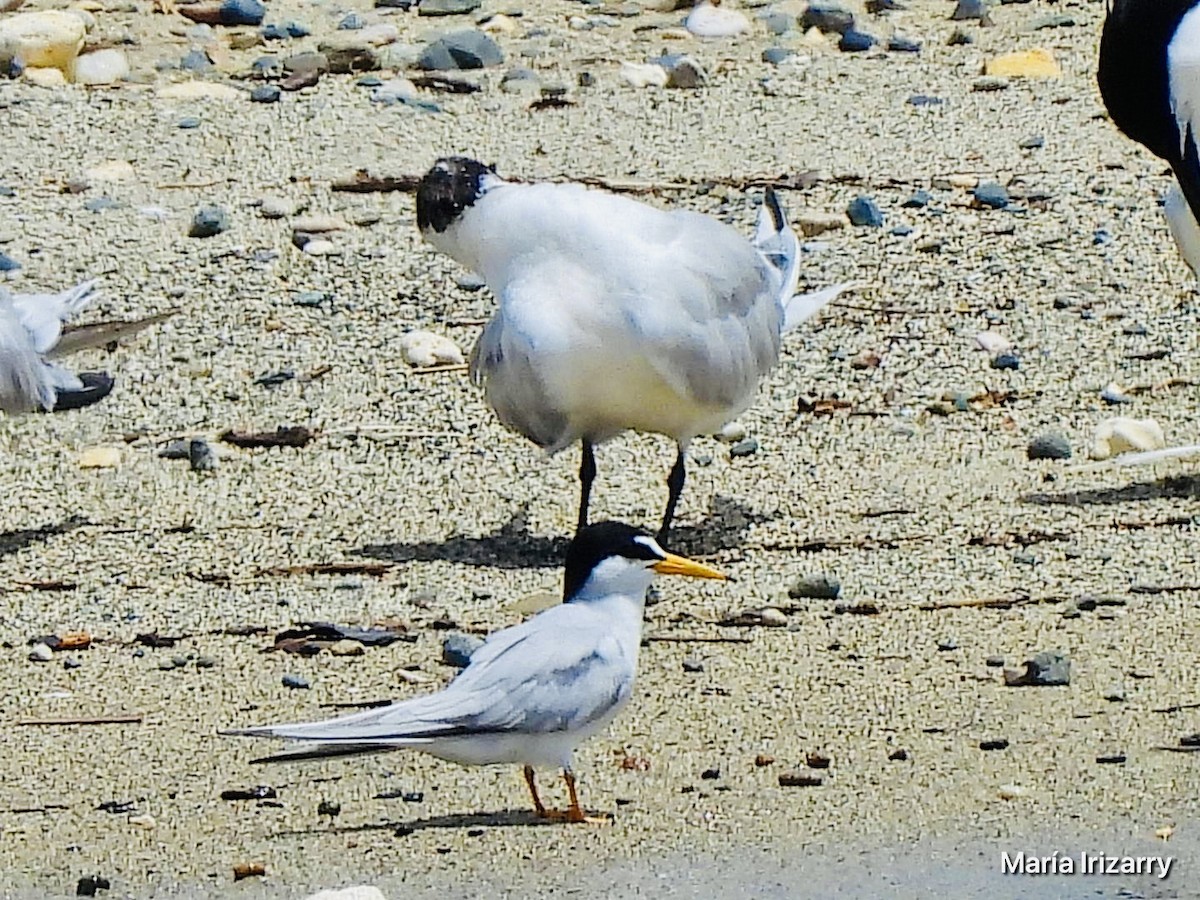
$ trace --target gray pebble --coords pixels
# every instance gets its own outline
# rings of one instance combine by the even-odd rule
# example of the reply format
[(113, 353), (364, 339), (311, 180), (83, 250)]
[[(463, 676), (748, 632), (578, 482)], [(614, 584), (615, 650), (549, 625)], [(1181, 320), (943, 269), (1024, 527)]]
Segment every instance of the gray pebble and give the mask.
[(289, 673), (282, 675), (281, 682), (284, 687), (291, 689), (309, 689), (311, 686), (308, 680), (303, 677)]
[(198, 48), (194, 48), (182, 57), (179, 64), (181, 69), (195, 73), (202, 74), (212, 71), (214, 67), (211, 59), (204, 50)]
[(683, 659), (682, 665), (683, 671), (689, 673), (699, 673), (704, 671), (704, 666), (703, 662), (693, 657)]
[(879, 228), (884, 224), (884, 215), (873, 198), (864, 195), (860, 195), (852, 200), (847, 207), (846, 214), (852, 224), (859, 227), (866, 227)]
[(730, 448), (730, 456), (734, 458), (743, 457), (747, 457), (757, 453), (759, 446), (758, 441), (753, 438), (746, 438), (734, 444)]
[(419, 67), (426, 70), (472, 70), (500, 64), (504, 61), (504, 54), (498, 44), (484, 32), (474, 29), (465, 29), (452, 33), (432, 42), (422, 50), (417, 61)]
[(364, 19), (356, 13), (350, 13), (337, 23), (338, 30), (360, 30), (365, 27), (366, 23)]
[(1025, 671), (1005, 670), (1004, 677), (1007, 686), (1053, 686), (1070, 685), (1070, 661), (1068, 656), (1060, 651), (1042, 651), (1025, 662)]
[(993, 655), (985, 658), (985, 666), (994, 668), (1003, 667), (1005, 663), (1004, 656)]
[(208, 238), (226, 231), (230, 226), (228, 214), (222, 207), (211, 205), (202, 207), (194, 214), (188, 234), (194, 238)]
[(921, 50), (921, 44), (918, 40), (897, 34), (892, 36), (889, 40), (887, 45), (887, 49), (892, 52), (917, 53)]
[(472, 273), (466, 273), (455, 278), (456, 285), (462, 290), (469, 292), (476, 292), (482, 289), (486, 286), (486, 281), (479, 276)]
[(957, 4), (949, 19), (954, 21), (975, 20), (988, 21), (988, 9), (986, 0), (958, 0)]
[(213, 471), (218, 467), (218, 458), (212, 447), (203, 438), (193, 438), (188, 443), (188, 457), (191, 469), (196, 472)]
[(775, 35), (782, 35), (791, 30), (795, 22), (794, 17), (781, 11), (775, 10), (769, 10), (763, 13), (759, 17), (768, 32)]
[(810, 5), (803, 13), (800, 20), (801, 29), (805, 31), (815, 27), (824, 33), (835, 33), (842, 34), (853, 29), (855, 22), (853, 13), (842, 7), (831, 4), (818, 3)]
[(947, 40), (947, 46), (952, 46), (969, 45), (974, 43), (974, 37), (961, 29), (955, 29)]
[(990, 364), (993, 369), (1002, 370), (1015, 370), (1019, 368), (1020, 364), (1019, 358), (1015, 352), (1010, 351), (1006, 351), (997, 354), (993, 357)]
[(789, 58), (795, 55), (796, 51), (790, 48), (778, 47), (770, 47), (763, 50), (761, 55), (762, 61), (774, 65), (779, 65)]
[(851, 29), (842, 34), (838, 44), (838, 49), (843, 52), (863, 52), (875, 46), (876, 40), (871, 34)]
[(198, 117), (192, 116), (187, 116), (180, 119), (177, 124), (177, 127), (184, 130), (189, 130), (199, 128), (201, 125), (201, 121)]
[(840, 596), (841, 588), (840, 581), (834, 576), (822, 573), (802, 575), (788, 589), (788, 596), (793, 599), (831, 599), (835, 600)]
[(957, 650), (959, 646), (954, 638), (944, 638), (938, 641), (937, 646), (938, 651), (943, 652), (949, 652)]
[(471, 656), (484, 642), (476, 636), (458, 632), (452, 632), (446, 636), (443, 642), (442, 653), (442, 663), (457, 668), (464, 668), (469, 664)]
[(929, 192), (920, 188), (912, 195), (902, 203), (902, 207), (907, 208), (922, 208), (926, 206), (930, 203), (932, 198)]
[(1031, 135), (1021, 139), (1018, 143), (1019, 149), (1038, 149), (1044, 146), (1045, 140), (1042, 135)]
[(259, 85), (253, 88), (250, 94), (250, 101), (257, 103), (275, 103), (280, 100), (282, 91), (278, 85), (270, 84), (265, 85)]
[(84, 208), (89, 211), (96, 213), (100, 213), (111, 210), (121, 208), (122, 204), (110, 197), (101, 197), (91, 198), (84, 203)]
[(470, 13), (478, 9), (482, 4), (481, 0), (421, 0), (418, 9), (418, 15), (434, 17), (452, 15), (462, 15)]
[(1027, 458), (1031, 460), (1047, 459), (1058, 460), (1070, 459), (1072, 455), (1072, 450), (1068, 439), (1062, 434), (1058, 432), (1044, 432), (1031, 439), (1027, 448)]
[(5, 252), (0, 252), (0, 273), (15, 271), (22, 268), (22, 264), (17, 260)]
[(1008, 206), (1010, 198), (1007, 189), (1002, 185), (996, 182), (983, 182), (976, 187), (972, 193), (977, 204), (983, 207), (993, 209), (1002, 209)]

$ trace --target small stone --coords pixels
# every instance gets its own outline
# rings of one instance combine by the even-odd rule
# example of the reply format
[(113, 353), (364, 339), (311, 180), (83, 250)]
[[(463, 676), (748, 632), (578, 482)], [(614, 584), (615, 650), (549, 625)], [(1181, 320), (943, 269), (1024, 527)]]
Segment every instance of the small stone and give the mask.
[(188, 116), (180, 119), (177, 123), (177, 127), (184, 130), (190, 130), (198, 128), (202, 125), (201, 121), (198, 117)]
[(1113, 405), (1128, 404), (1133, 402), (1133, 397), (1125, 392), (1124, 389), (1114, 382), (1106, 386), (1101, 393), (1101, 398), (1106, 404)]
[(500, 83), (500, 89), (506, 93), (536, 95), (540, 95), (541, 91), (540, 77), (531, 68), (517, 67), (506, 72)]
[(845, 215), (812, 210), (803, 210), (796, 215), (795, 220), (796, 225), (806, 237), (813, 237), (826, 232), (843, 228), (848, 223)]
[(303, 252), (308, 255), (319, 257), (337, 255), (341, 252), (335, 243), (326, 239), (311, 239), (303, 243)]
[(340, 657), (359, 656), (364, 655), (365, 651), (365, 647), (361, 642), (350, 639), (342, 639), (335, 642), (329, 646), (328, 650), (331, 655)]
[(10, 56), (20, 60), (27, 70), (34, 68), (51, 68), (64, 72), (68, 71), (83, 45), (86, 34), (86, 25), (81, 17), (59, 10), (19, 12), (0, 20), (0, 48), (10, 51)]
[(1039, 134), (1037, 135), (1031, 135), (1022, 139), (1018, 143), (1019, 149), (1039, 149), (1043, 147), (1045, 143), (1045, 138)]
[(107, 48), (80, 55), (75, 61), (72, 73), (72, 81), (77, 84), (90, 85), (102, 85), (113, 84), (126, 78), (130, 72), (130, 66), (125, 54), (121, 49)]
[(922, 189), (919, 189), (901, 204), (903, 208), (922, 208), (928, 205), (931, 201), (932, 197), (930, 193)]
[(217, 667), (217, 662), (214, 658), (206, 656), (200, 656), (196, 659), (195, 664), (196, 668), (201, 669), (211, 669)]
[(179, 65), (182, 70), (200, 74), (204, 74), (212, 71), (214, 67), (211, 59), (207, 53), (202, 49), (198, 48), (193, 48), (180, 59)]
[(958, 649), (958, 643), (952, 638), (943, 638), (937, 642), (937, 648), (939, 652), (951, 652)]
[(15, 271), (22, 268), (22, 264), (11, 256), (4, 252), (0, 252), (0, 273), (5, 273)]
[(628, 62), (622, 62), (619, 71), (619, 75), (622, 80), (636, 88), (655, 87), (665, 87), (668, 80), (668, 75), (666, 71), (661, 65), (653, 64), (643, 64)]
[(762, 61), (772, 65), (780, 65), (788, 59), (796, 55), (796, 51), (790, 48), (778, 47), (770, 47), (763, 50), (761, 56)]
[(142, 814), (131, 816), (128, 820), (129, 824), (146, 830), (150, 830), (156, 827), (157, 823), (154, 817), (149, 814)]
[(290, 689), (309, 689), (311, 686), (308, 680), (301, 676), (288, 673), (282, 676), (281, 682), (284, 687)]
[(194, 215), (188, 233), (191, 238), (209, 238), (226, 231), (230, 226), (228, 214), (222, 207), (212, 205), (201, 207)]
[(465, 668), (469, 663), (472, 655), (484, 642), (476, 636), (458, 632), (452, 632), (443, 640), (442, 655), (442, 663), (457, 668)]
[(1031, 439), (1027, 447), (1027, 458), (1031, 460), (1047, 459), (1056, 460), (1070, 459), (1072, 455), (1072, 450), (1068, 439), (1062, 434), (1058, 432), (1044, 432)]
[(275, 103), (280, 100), (282, 91), (278, 85), (270, 84), (266, 85), (258, 85), (251, 90), (250, 97), (251, 101), (257, 103)]
[(689, 657), (683, 660), (682, 665), (683, 671), (689, 673), (699, 673), (704, 671), (704, 663), (697, 659)]
[(47, 662), (51, 660), (53, 656), (53, 652), (49, 645), (43, 642), (40, 642), (33, 645), (28, 655), (29, 660), (36, 662)]
[(834, 33), (843, 34), (853, 29), (855, 22), (853, 13), (842, 7), (831, 4), (811, 4), (802, 14), (800, 20), (800, 27), (804, 31), (814, 28), (825, 34)]
[[(385, 895), (377, 888), (373, 886), (354, 886), (344, 888), (323, 890), (308, 896), (303, 900), (386, 900)], [(413, 794), (405, 794), (401, 797), (408, 802), (413, 802), (407, 798)]]
[(902, 748), (895, 749), (889, 753), (888, 758), (891, 761), (907, 761), (909, 757), (908, 751)]
[(730, 456), (733, 458), (747, 457), (753, 455), (759, 451), (759, 444), (755, 438), (748, 438), (735, 443), (730, 448)]
[(482, 4), (481, 0), (421, 0), (418, 6), (418, 16), (435, 17), (453, 15), (464, 15), (479, 9)]
[(1005, 663), (1004, 656), (993, 655), (987, 657), (985, 660), (985, 665), (994, 668), (1003, 667)]
[(424, 368), (446, 365), (462, 365), (466, 360), (460, 348), (448, 338), (428, 331), (409, 331), (400, 338), (399, 348), (406, 363), (413, 367)]
[(259, 214), (266, 219), (279, 219), (292, 215), (295, 210), (294, 204), (289, 199), (278, 197), (267, 197), (262, 200), (259, 209)]
[(837, 48), (843, 52), (863, 52), (875, 46), (876, 40), (872, 35), (856, 30), (848, 30), (841, 35)]
[(726, 424), (714, 437), (718, 440), (724, 443), (731, 444), (736, 443), (746, 438), (747, 434), (746, 428), (739, 422), (734, 421)]
[(462, 290), (473, 293), (483, 289), (486, 285), (486, 281), (479, 276), (473, 273), (466, 273), (455, 277), (455, 285)]
[(811, 787), (820, 786), (823, 782), (823, 776), (814, 774), (806, 771), (791, 771), (782, 773), (778, 777), (778, 782), (781, 787)]
[(888, 40), (887, 49), (892, 52), (913, 53), (918, 53), (921, 49), (921, 41), (901, 35), (895, 34)]
[(972, 83), (972, 91), (981, 93), (1002, 91), (1010, 88), (1011, 82), (1008, 78), (995, 76), (981, 76)]
[(840, 596), (841, 588), (840, 580), (834, 576), (823, 573), (800, 576), (788, 589), (788, 596), (792, 599), (815, 599), (836, 600)]
[(364, 42), (361, 31), (358, 33), (345, 33), (333, 36), (319, 45), (319, 52), (328, 60), (328, 72), (338, 74), (352, 74), (380, 69), (379, 57), (374, 48)]
[(67, 83), (66, 77), (62, 70), (56, 68), (42, 67), (30, 67), (25, 69), (22, 75), (23, 79), (29, 83), (39, 87), (50, 88), (64, 87)]
[(997, 751), (1007, 749), (1009, 745), (1009, 740), (1002, 738), (997, 739), (982, 740), (979, 744), (980, 749), (984, 751)]
[(696, 89), (704, 86), (707, 81), (707, 74), (701, 65), (691, 57), (670, 55), (655, 61), (667, 72), (667, 79), (666, 86), (671, 88)]
[(685, 21), (687, 31), (701, 38), (712, 39), (732, 37), (750, 30), (751, 22), (742, 12), (719, 5), (720, 0), (715, 4), (709, 0), (702, 0), (693, 7)]
[(1026, 662), (1024, 671), (1005, 669), (1004, 674), (1005, 684), (1009, 686), (1055, 686), (1070, 685), (1070, 661), (1068, 656), (1060, 651), (1042, 651)]
[(960, 28), (956, 28), (947, 40), (947, 46), (954, 46), (969, 45), (974, 43), (974, 37)]
[(1002, 370), (1015, 370), (1019, 368), (1020, 364), (1020, 360), (1017, 354), (1012, 351), (1006, 351), (995, 355), (991, 360), (990, 364), (993, 369)]
[(949, 19), (953, 21), (977, 20), (990, 23), (986, 0), (959, 0)]
[(193, 438), (188, 443), (188, 457), (191, 470), (197, 472), (214, 471), (218, 466), (219, 460), (213, 448), (203, 438)]
[(1110, 764), (1123, 765), (1127, 760), (1126, 754), (1121, 753), (1112, 753), (1108, 754), (1101, 754), (1096, 757), (1097, 764)]
[(997, 787), (997, 795), (1000, 799), (1007, 800), (1011, 800), (1019, 798), (1025, 794), (1025, 789), (1018, 785), (1012, 784), (1004, 784)]
[(421, 53), (417, 61), (419, 67), (426, 70), (472, 70), (500, 64), (504, 61), (504, 55), (498, 44), (484, 32), (472, 28), (454, 32), (430, 43)]
[(96, 896), (97, 892), (101, 890), (108, 890), (112, 887), (109, 879), (98, 875), (82, 876), (77, 883), (75, 893), (76, 896), (82, 896), (91, 897)]
[(977, 206), (994, 209), (1002, 209), (1009, 205), (1009, 194), (1005, 187), (996, 182), (984, 182), (977, 185), (972, 192)]
[(260, 0), (224, 0), (224, 2), (207, 2), (181, 5), (178, 10), (180, 14), (193, 21), (212, 25), (231, 26), (260, 26), (266, 14), (266, 8)]
[(793, 16), (778, 10), (769, 9), (757, 16), (768, 32), (775, 35), (784, 35), (792, 29), (796, 21)]
[(860, 195), (852, 200), (847, 207), (846, 214), (850, 222), (857, 227), (864, 227), (879, 228), (884, 224), (884, 215), (873, 198), (864, 195)]

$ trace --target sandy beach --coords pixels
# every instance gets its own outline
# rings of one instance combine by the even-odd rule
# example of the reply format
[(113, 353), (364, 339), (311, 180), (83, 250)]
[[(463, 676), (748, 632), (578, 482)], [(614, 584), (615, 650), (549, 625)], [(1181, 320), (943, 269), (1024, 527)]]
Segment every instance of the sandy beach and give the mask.
[[(87, 410), (0, 420), (0, 719), (4, 724), (0, 829), (0, 897), (67, 897), (87, 875), (109, 880), (102, 897), (301, 898), (315, 889), (374, 883), (388, 896), (915, 897), (946, 872), (945, 897), (1182, 897), (1200, 894), (1198, 758), (1168, 749), (1200, 729), (1199, 488), (1194, 464), (1084, 469), (1097, 426), (1114, 415), (1156, 419), (1170, 443), (1192, 443), (1198, 431), (1196, 291), (1160, 215), (1167, 170), (1107, 122), (1093, 78), (1103, 3), (995, 5), (992, 28), (948, 19), (954, 4), (919, 0), (880, 17), (848, 4), (879, 48), (848, 54), (799, 30), (773, 36), (752, 6), (750, 33), (714, 42), (678, 34), (684, 12), (615, 11), (561, 0), (487, 0), (477, 13), (440, 19), (374, 9), (359, 0), (271, 0), (267, 22), (303, 21), (311, 37), (233, 50), (228, 29), (214, 28), (211, 81), (239, 85), (257, 57), (315, 50), (348, 11), (398, 28), (399, 43), (417, 45), (489, 13), (513, 13), (502, 65), (462, 74), (479, 92), (420, 91), (440, 112), (372, 102), (358, 75), (331, 75), (274, 103), (163, 98), (161, 88), (193, 75), (160, 67), (198, 44), (194, 24), (140, 2), (96, 4), (94, 35), (130, 38), (131, 81), (105, 89), (0, 81), (0, 249), (23, 265), (5, 280), (12, 290), (59, 289), (99, 275), (105, 296), (82, 321), (179, 313), (110, 350), (86, 351), (71, 364), (116, 375), (114, 394)], [(271, 745), (217, 736), (220, 728), (334, 716), (332, 705), (414, 696), (453, 677), (440, 655), (448, 629), (481, 634), (518, 622), (543, 594), (556, 594), (577, 500), (577, 450), (549, 458), (497, 422), (463, 371), (413, 372), (397, 348), (405, 331), (431, 329), (469, 350), (495, 300), (419, 239), (410, 192), (344, 193), (330, 186), (361, 168), (379, 176), (417, 175), (447, 153), (470, 153), (512, 176), (659, 186), (641, 200), (713, 214), (750, 234), (763, 184), (774, 181), (794, 222), (839, 216), (838, 227), (805, 237), (803, 289), (851, 280), (860, 286), (794, 334), (742, 424), (759, 446), (746, 457), (707, 437), (694, 444), (673, 548), (736, 575), (736, 585), (663, 580), (648, 616), (635, 699), (610, 729), (575, 754), (584, 805), (614, 817), (609, 827), (545, 826), (533, 817), (516, 768), (463, 769), (413, 753), (272, 769), (249, 764)], [(601, 447), (592, 515), (657, 525), (674, 448), (663, 438), (630, 435)], [(1171, 877), (1041, 878), (999, 874), (1000, 851), (1173, 854)], [(277, 633), (311, 622), (402, 629), (404, 639), (351, 656), (271, 652)], [(701, 89), (634, 88), (619, 69), (665, 50), (692, 55), (709, 76)], [(1059, 77), (980, 81), (986, 59), (1039, 46), (1053, 53)], [(1070, 658), (1069, 686), (1009, 687), (1003, 675), (1044, 650)], [(236, 449), (219, 435), (302, 424), (319, 434), (304, 448)], [(498, 84), (512, 67), (529, 66), (571, 105), (542, 109)], [(298, 216), (340, 216), (331, 256), (303, 253), (292, 240)], [(211, 473), (158, 455), (170, 440), (204, 435), (222, 456)], [(194, 212), (214, 203), (228, 212), (229, 229), (208, 239), (187, 236)], [(31, 641), (79, 631), (92, 645), (31, 662)], [(1071, 460), (1028, 460), (1029, 441), (1051, 431), (1071, 443)], [(987, 331), (1011, 341), (1020, 367), (996, 368), (975, 337)], [(851, 227), (842, 214), (858, 195), (875, 199), (884, 227)], [(1007, 186), (1008, 208), (979, 208), (969, 189), (976, 181)], [(788, 595), (800, 577), (837, 579), (837, 599)], [(780, 610), (780, 627), (721, 624), (763, 606)], [(116, 447), (117, 467), (81, 469), (81, 453)], [(885, 52), (893, 33), (921, 41), (920, 53)], [(222, 792), (270, 787), (264, 800), (222, 800)], [(234, 881), (234, 866), (262, 862), (266, 875)], [(769, 46), (797, 51), (778, 67), (761, 60)], [(1130, 402), (1109, 406), (1100, 393), (1115, 382)], [(545, 772), (545, 794), (562, 803), (562, 782)], [(45, 722), (127, 716), (113, 725)], [(788, 772), (821, 783), (783, 787)], [(265, 219), (264, 201), (291, 214)], [(804, 4), (771, 7), (795, 18)]]

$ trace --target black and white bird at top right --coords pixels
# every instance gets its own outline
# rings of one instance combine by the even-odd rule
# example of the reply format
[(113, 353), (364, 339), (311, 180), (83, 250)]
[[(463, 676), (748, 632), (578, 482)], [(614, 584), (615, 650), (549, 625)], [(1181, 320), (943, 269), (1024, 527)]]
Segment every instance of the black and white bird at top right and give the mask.
[(1165, 196), (1164, 209), (1173, 236), (1185, 261), (1200, 279), (1200, 158), (1197, 144), (1200, 125), (1200, 0), (1114, 0), (1109, 8), (1101, 38), (1097, 79), (1106, 108), (1120, 130), (1170, 164), (1177, 181)]

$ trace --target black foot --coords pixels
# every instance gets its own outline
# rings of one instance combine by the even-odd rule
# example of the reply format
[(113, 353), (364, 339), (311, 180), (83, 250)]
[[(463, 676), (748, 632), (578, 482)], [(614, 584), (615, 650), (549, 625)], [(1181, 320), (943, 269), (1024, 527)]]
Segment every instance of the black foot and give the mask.
[(64, 390), (57, 392), (54, 412), (80, 409), (94, 404), (107, 397), (114, 387), (115, 379), (104, 372), (86, 372), (78, 374), (83, 386), (80, 390)]

